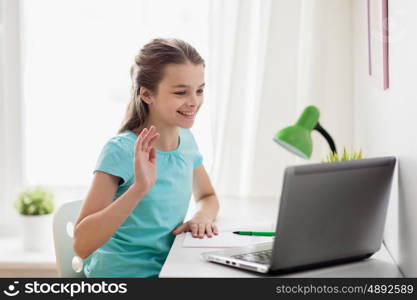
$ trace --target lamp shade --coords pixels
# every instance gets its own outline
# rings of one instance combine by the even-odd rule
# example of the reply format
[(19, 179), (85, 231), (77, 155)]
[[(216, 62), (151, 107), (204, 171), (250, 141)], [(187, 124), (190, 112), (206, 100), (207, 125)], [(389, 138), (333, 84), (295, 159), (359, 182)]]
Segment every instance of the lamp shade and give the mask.
[(274, 137), (274, 141), (294, 154), (306, 159), (310, 158), (312, 153), (312, 145), (311, 132), (315, 129), (318, 122), (320, 113), (318, 109), (314, 106), (308, 106), (303, 112), (296, 124), (292, 126), (286, 127), (277, 132)]

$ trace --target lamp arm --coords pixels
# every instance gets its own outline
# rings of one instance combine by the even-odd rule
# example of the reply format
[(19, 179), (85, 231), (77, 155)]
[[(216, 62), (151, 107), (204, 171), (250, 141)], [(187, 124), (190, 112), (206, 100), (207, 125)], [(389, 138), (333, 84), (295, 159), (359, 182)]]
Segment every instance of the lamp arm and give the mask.
[(337, 153), (336, 147), (333, 140), (327, 131), (317, 122), (317, 124), (314, 129), (315, 130), (316, 130), (323, 135), (323, 136), (327, 141), (333, 153)]

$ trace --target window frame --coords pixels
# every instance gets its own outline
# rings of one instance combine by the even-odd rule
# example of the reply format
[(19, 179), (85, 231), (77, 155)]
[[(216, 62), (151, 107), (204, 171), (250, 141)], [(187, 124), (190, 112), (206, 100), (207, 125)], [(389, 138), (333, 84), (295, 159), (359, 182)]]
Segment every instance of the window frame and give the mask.
[(23, 183), (23, 163), (22, 159), (23, 139), (21, 80), (21, 57), (20, 30), (21, 26), (20, 9), (21, 5), (20, 0), (13, 1), (9, 0), (0, 0), (0, 138), (0, 236), (15, 235), (18, 230), (17, 225), (18, 216), (12, 205), (19, 189)]

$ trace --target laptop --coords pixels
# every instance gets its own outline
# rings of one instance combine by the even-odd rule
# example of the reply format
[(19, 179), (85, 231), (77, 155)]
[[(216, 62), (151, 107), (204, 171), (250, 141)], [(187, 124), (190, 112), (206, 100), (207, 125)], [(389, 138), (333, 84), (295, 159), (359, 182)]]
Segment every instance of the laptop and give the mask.
[(287, 167), (285, 171), (275, 234), (275, 238), (271, 242), (224, 250), (201, 253), (204, 259), (208, 261), (255, 272), (280, 274), (320, 267), (366, 259), (379, 250), (381, 246), (394, 169), (396, 161), (396, 157), (380, 157), (375, 158), (329, 163), (312, 164)]

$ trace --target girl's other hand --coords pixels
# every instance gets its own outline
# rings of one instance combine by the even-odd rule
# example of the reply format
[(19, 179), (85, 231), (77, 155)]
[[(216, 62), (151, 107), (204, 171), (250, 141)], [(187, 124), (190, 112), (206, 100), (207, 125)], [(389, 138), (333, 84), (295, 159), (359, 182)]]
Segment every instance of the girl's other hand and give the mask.
[(139, 134), (135, 144), (134, 151), (134, 174), (135, 178), (134, 187), (143, 192), (148, 193), (151, 188), (155, 184), (157, 176), (156, 161), (156, 151), (153, 145), (154, 141), (160, 136), (159, 133), (156, 133), (156, 128), (152, 125), (149, 129), (145, 128)]
[(174, 235), (177, 235), (183, 232), (191, 231), (193, 238), (204, 238), (205, 233), (210, 239), (214, 235), (218, 235), (218, 231), (217, 227), (209, 217), (200, 214), (196, 214), (192, 219), (176, 228), (173, 232)]

